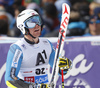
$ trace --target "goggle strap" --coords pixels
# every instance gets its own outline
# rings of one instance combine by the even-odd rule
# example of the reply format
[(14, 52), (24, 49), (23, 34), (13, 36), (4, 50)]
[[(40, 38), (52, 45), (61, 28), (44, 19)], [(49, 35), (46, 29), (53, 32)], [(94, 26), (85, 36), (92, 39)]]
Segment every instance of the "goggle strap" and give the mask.
[(25, 35), (29, 35), (33, 38), (35, 38), (33, 39), (37, 38), (30, 34), (30, 33), (28, 28), (24, 27), (25, 29)]

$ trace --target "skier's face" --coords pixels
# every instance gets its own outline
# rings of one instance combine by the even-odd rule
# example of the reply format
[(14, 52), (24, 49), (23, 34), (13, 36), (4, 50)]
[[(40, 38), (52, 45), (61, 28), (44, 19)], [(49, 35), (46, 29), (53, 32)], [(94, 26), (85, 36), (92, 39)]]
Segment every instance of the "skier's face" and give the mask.
[(29, 30), (31, 35), (33, 35), (35, 37), (39, 37), (41, 34), (41, 25), (40, 27), (37, 23), (34, 28), (30, 28)]
[(35, 37), (39, 37), (41, 33), (41, 28), (42, 22), (40, 16), (36, 15), (35, 15), (31, 17), (24, 22), (24, 23), (27, 29), (28, 28), (29, 29), (29, 33)]

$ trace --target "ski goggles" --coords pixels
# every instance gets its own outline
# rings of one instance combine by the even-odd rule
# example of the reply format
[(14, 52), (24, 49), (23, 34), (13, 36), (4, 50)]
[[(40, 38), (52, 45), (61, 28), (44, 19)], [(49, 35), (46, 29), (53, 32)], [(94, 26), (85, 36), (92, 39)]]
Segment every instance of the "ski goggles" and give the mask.
[(37, 23), (40, 27), (42, 24), (42, 22), (40, 16), (36, 15), (37, 16), (33, 16), (26, 20), (24, 23), (27, 28), (34, 28)]
[(91, 24), (97, 23), (96, 24), (100, 23), (100, 20), (95, 20), (97, 21), (89, 21), (90, 25)]

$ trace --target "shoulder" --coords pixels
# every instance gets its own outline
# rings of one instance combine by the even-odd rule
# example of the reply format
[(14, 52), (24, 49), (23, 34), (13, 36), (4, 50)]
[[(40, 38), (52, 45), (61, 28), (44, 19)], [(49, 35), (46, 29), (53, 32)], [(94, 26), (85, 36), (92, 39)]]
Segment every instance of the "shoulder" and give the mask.
[(45, 44), (50, 44), (51, 43), (48, 39), (44, 38), (40, 38), (40, 42), (44, 43)]
[(14, 43), (10, 45), (10, 50), (12, 47), (13, 50), (17, 49), (21, 50), (20, 46), (23, 42), (23, 39), (21, 39), (19, 40)]
[(24, 43), (24, 38), (19, 39), (17, 42), (16, 42), (13, 44), (20, 45)]
[(52, 47), (53, 45), (52, 44), (48, 39), (44, 38), (40, 38), (41, 43), (45, 45), (48, 45)]
[(53, 44), (52, 44), (50, 40), (49, 42), (49, 40), (45, 38), (41, 38), (40, 40), (42, 41), (44, 45), (48, 45), (52, 48), (54, 48)]

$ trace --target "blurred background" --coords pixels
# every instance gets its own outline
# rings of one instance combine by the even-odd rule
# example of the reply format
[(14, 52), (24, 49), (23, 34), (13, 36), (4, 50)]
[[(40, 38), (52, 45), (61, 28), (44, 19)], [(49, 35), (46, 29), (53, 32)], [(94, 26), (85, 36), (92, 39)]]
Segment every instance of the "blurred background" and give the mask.
[(87, 36), (95, 36), (100, 35), (100, 0), (0, 0), (0, 36), (11, 37), (23, 37), (23, 34), (17, 29), (16, 24), (16, 18), (17, 16), (22, 10), (27, 9), (33, 9), (37, 11), (40, 15), (43, 21), (44, 26), (43, 29), (42, 33), (40, 37), (58, 37), (58, 33), (59, 31), (61, 18), (62, 12), (62, 4), (65, 3), (69, 4), (69, 5), (71, 9), (70, 17), (69, 21), (68, 30), (66, 36), (66, 37), (70, 37)]

